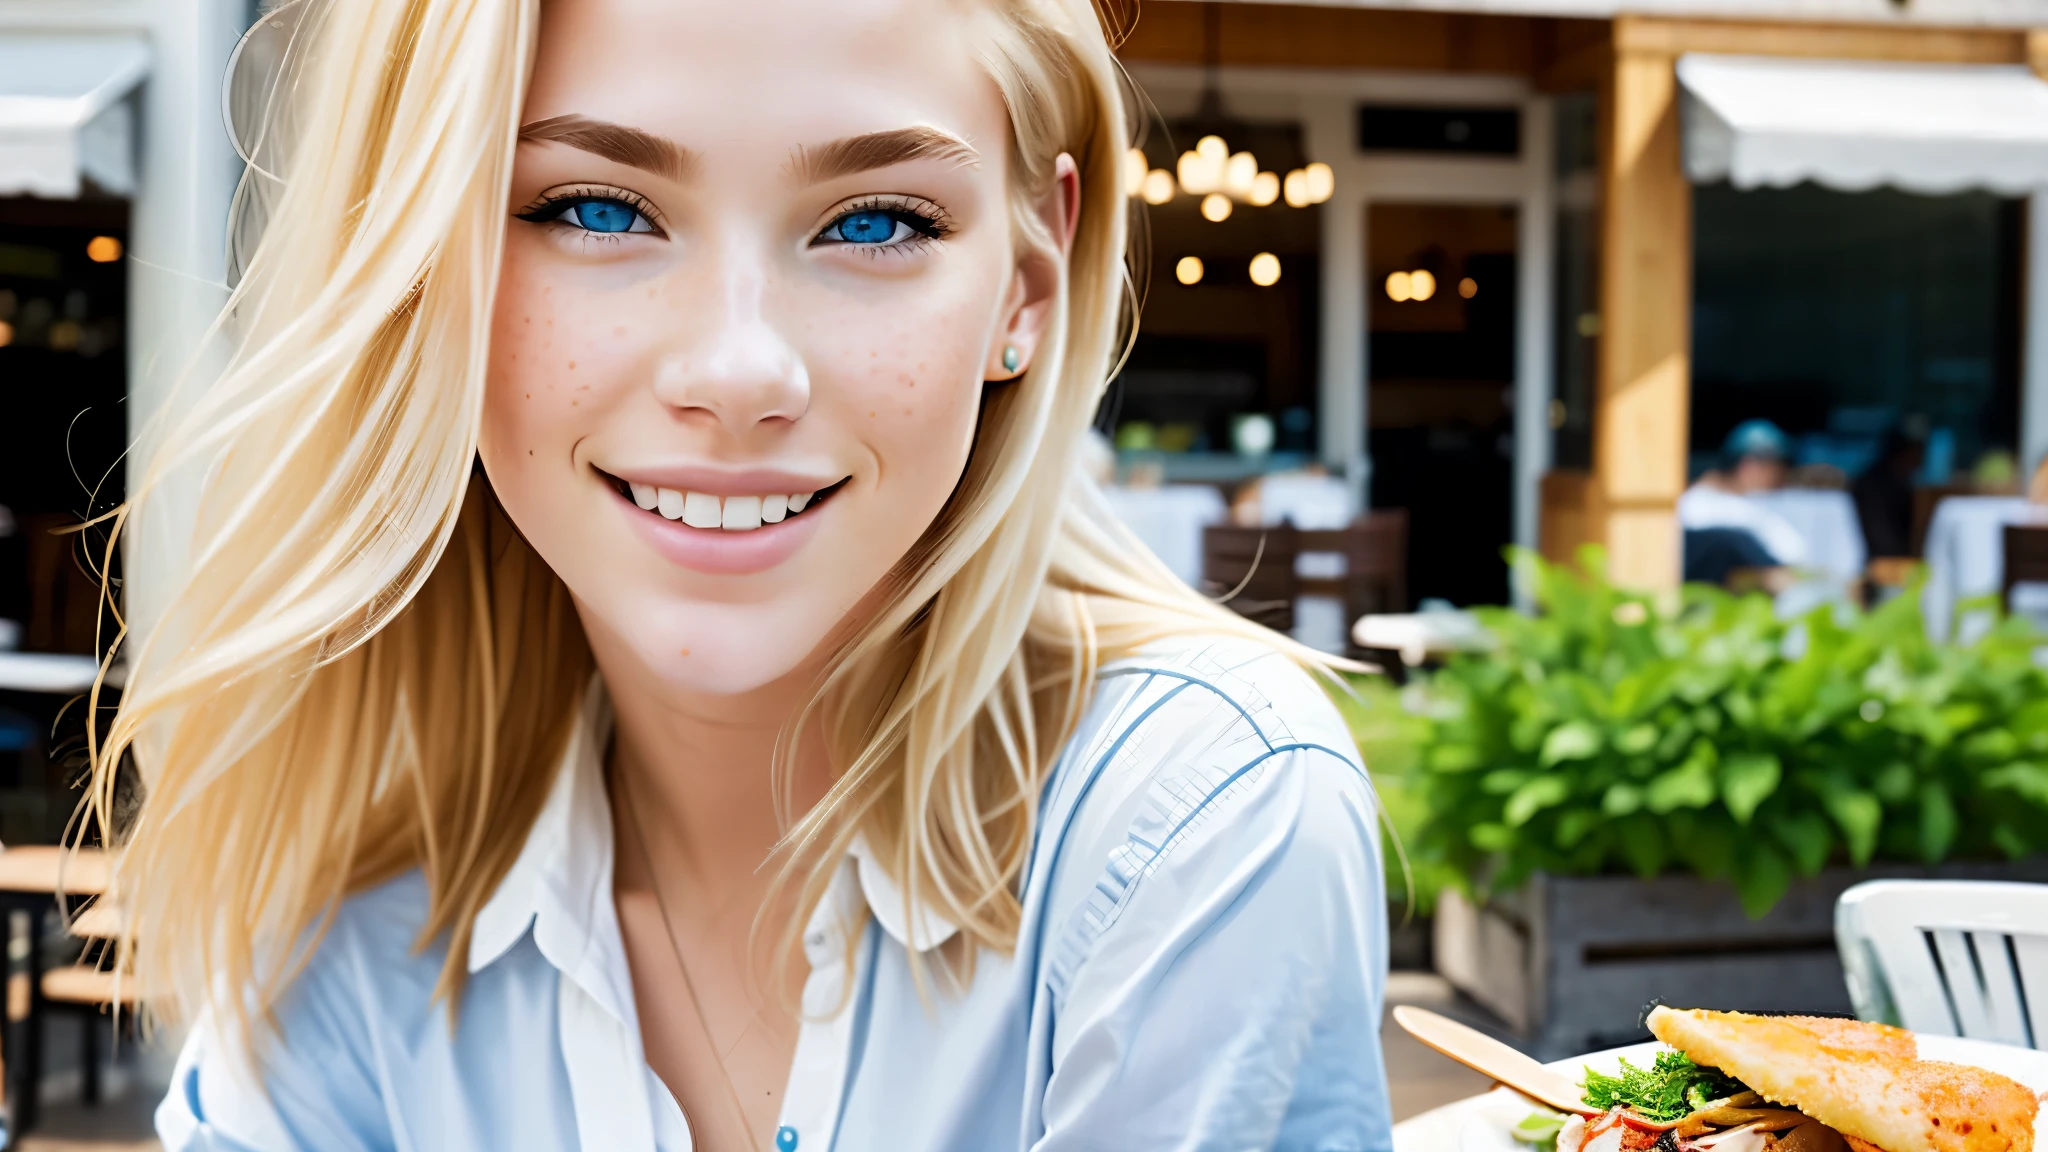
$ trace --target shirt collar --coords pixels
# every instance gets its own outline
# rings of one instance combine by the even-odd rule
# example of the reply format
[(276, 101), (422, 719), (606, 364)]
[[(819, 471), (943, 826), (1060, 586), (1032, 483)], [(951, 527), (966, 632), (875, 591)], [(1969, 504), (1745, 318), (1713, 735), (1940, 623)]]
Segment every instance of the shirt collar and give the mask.
[[(474, 974), (502, 957), (530, 930), (546, 960), (573, 978), (618, 1018), (627, 1021), (631, 982), (612, 896), (614, 841), (602, 759), (613, 719), (601, 678), (593, 677), (548, 797), (515, 862), (474, 921), (467, 967)], [(882, 929), (899, 942), (924, 952), (941, 944), (957, 932), (957, 926), (922, 903), (912, 910), (903, 892), (860, 835), (850, 849), (863, 901)]]

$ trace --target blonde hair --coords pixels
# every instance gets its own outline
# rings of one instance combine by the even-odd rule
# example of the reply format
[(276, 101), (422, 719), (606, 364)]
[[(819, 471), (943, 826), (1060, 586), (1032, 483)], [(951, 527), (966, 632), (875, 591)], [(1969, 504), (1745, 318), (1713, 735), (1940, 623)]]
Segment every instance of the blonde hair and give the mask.
[[(593, 664), (564, 586), (506, 519), (474, 461), (510, 168), (538, 17), (538, 0), (311, 0), (267, 123), (272, 155), (296, 141), (276, 184), (247, 178), (237, 212), (267, 221), (223, 318), (233, 354), (166, 431), (133, 490), (128, 530), (173, 522), (166, 478), (198, 469), (204, 482), (183, 564), (160, 588), (161, 616), (132, 653), (125, 698), (97, 755), (91, 801), (103, 821), (112, 811), (116, 767), (131, 748), (147, 794), (122, 843), (118, 879), (140, 991), (157, 1011), (180, 1017), (206, 1005), (241, 1020), (273, 1003), (344, 896), (412, 868), (423, 871), (431, 898), (423, 938), (450, 940), (440, 991), (459, 994), (472, 922), (516, 857), (554, 775)], [(886, 578), (885, 608), (841, 646), (793, 729), (820, 732), (839, 776), (826, 799), (792, 826), (783, 875), (815, 903), (835, 855), (860, 833), (913, 900), (954, 920), (973, 945), (1008, 950), (1019, 925), (1018, 883), (1044, 777), (1092, 694), (1096, 664), (1176, 633), (1242, 634), (1316, 658), (1193, 593), (1122, 530), (1072, 460), (1129, 334), (1123, 80), (1089, 0), (985, 0), (994, 15), (982, 54), (1011, 115), (1014, 228), (1021, 245), (1058, 249), (1037, 211), (1064, 152), (1079, 165), (1080, 218), (1049, 329), (1029, 371), (989, 395), (966, 474), (936, 522)]]

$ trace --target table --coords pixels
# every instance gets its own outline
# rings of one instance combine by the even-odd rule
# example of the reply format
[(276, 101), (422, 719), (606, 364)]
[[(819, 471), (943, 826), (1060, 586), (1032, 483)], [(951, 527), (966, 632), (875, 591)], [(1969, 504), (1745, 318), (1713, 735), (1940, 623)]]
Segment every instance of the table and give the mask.
[[(0, 651), (0, 690), (72, 694), (91, 688), (98, 671), (98, 660), (88, 655)], [(109, 680), (115, 679), (110, 671)]]
[[(1973, 613), (1958, 622), (1955, 609), (1959, 600), (2000, 593), (2003, 575), (2003, 528), (2009, 524), (2048, 523), (2048, 507), (2031, 504), (2022, 497), (1988, 496), (1950, 496), (1937, 505), (1928, 529), (1924, 552), (1928, 572), (1922, 602), (1928, 635), (1934, 639), (1970, 643), (1991, 627), (1988, 613)], [(2014, 590), (2015, 609), (2038, 602), (2036, 586), (2023, 585)]]
[(1375, 614), (1360, 617), (1351, 628), (1352, 641), (1361, 648), (1399, 653), (1404, 664), (1417, 667), (1429, 660), (1467, 651), (1482, 651), (1492, 646), (1493, 638), (1472, 614), (1461, 611), (1429, 611), (1417, 613)]
[(56, 846), (26, 845), (0, 851), (0, 916), (6, 916), (7, 929), (0, 937), (12, 942), (12, 912), (23, 911), (30, 917), (30, 946), (28, 950), (28, 1010), (17, 1031), (11, 1019), (0, 1030), (0, 1060), (4, 1060), (10, 1135), (17, 1139), (37, 1124), (43, 1064), (43, 1022), (45, 1017), (44, 972), (41, 926), (46, 913), (57, 906), (60, 889), (67, 904), (74, 898), (103, 896), (107, 889), (111, 865), (102, 850), (86, 848), (74, 851)]
[(1465, 1125), (1484, 1104), (1489, 1095), (1481, 1095), (1453, 1102), (1396, 1124), (1393, 1129), (1393, 1152), (1455, 1152), (1460, 1142), (1460, 1135)]
[(1806, 566), (1843, 581), (1861, 577), (1867, 560), (1867, 549), (1853, 498), (1845, 491), (1818, 489), (1785, 489), (1758, 493), (1748, 497), (1788, 522), (1807, 544)]

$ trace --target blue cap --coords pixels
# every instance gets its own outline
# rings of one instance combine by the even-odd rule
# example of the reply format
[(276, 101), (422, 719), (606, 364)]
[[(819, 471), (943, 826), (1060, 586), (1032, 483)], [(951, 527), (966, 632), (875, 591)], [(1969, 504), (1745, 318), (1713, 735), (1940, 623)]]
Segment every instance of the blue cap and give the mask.
[(1746, 457), (1762, 457), (1786, 461), (1791, 455), (1791, 445), (1785, 433), (1771, 421), (1763, 419), (1751, 419), (1741, 423), (1730, 433), (1723, 447), (1723, 454), (1730, 464)]

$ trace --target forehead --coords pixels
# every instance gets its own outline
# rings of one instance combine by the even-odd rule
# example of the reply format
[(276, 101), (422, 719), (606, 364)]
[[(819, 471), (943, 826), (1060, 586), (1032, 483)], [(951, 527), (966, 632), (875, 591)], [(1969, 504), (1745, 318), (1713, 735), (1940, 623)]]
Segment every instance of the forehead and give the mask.
[(973, 0), (546, 0), (525, 120), (574, 113), (661, 133), (701, 153), (765, 147), (781, 155), (794, 146), (918, 124), (941, 128), (971, 141), (988, 156), (991, 134), (1007, 134), (1007, 120), (999, 93), (980, 63), (977, 42), (991, 16)]

